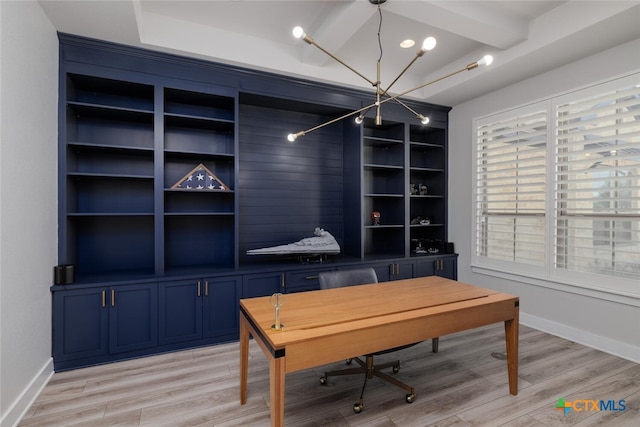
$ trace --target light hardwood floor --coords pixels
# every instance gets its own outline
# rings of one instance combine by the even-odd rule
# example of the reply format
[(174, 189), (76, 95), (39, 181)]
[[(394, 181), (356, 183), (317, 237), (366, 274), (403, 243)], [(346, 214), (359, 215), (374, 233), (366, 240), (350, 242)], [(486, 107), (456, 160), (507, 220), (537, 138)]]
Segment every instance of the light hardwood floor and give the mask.
[[(357, 401), (363, 378), (359, 376), (332, 377), (327, 385), (320, 385), (319, 378), (326, 368), (333, 369), (343, 367), (341, 362), (288, 375), (286, 379), (285, 426), (365, 426), (369, 427), (480, 426), (640, 426), (640, 365), (527, 327), (520, 327), (519, 395), (513, 396), (508, 393), (503, 325), (497, 324), (440, 338), (440, 353), (432, 354), (430, 341), (397, 353), (402, 365), (398, 377), (414, 386), (417, 398), (413, 404), (404, 403), (405, 392), (375, 378), (368, 382), (363, 413), (355, 414), (351, 406)], [(269, 426), (269, 390), (267, 361), (253, 341), (250, 348), (248, 401), (246, 405), (239, 405), (239, 351), (237, 343), (227, 344), (172, 353), (55, 374), (18, 426)], [(570, 411), (566, 416), (554, 407), (560, 398), (570, 401), (582, 399), (625, 401), (626, 411)]]

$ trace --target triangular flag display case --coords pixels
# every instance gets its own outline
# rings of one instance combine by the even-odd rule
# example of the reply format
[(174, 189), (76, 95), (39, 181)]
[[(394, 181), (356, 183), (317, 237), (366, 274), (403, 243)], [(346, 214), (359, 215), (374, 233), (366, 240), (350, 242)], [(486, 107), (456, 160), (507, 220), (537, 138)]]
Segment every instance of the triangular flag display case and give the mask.
[(204, 164), (200, 163), (171, 187), (172, 189), (195, 190), (204, 190), (208, 191), (213, 190), (217, 191), (224, 190), (229, 190), (228, 186), (207, 168)]

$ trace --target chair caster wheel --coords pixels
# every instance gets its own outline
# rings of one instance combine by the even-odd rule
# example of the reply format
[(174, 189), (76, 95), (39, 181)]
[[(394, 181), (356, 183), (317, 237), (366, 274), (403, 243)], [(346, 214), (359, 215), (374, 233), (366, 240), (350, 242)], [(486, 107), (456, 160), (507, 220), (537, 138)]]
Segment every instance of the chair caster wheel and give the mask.
[(410, 393), (405, 396), (405, 399), (407, 403), (412, 403), (415, 399), (415, 395), (414, 393)]
[(322, 385), (326, 385), (327, 383), (327, 377), (325, 376), (321, 376), (320, 379), (320, 384)]
[(355, 405), (354, 403), (353, 409), (354, 413), (360, 413), (362, 411), (363, 407), (364, 406), (360, 403), (356, 403)]
[(399, 364), (395, 364), (394, 366), (393, 364), (392, 370), (394, 374), (397, 374), (400, 370), (400, 366)]

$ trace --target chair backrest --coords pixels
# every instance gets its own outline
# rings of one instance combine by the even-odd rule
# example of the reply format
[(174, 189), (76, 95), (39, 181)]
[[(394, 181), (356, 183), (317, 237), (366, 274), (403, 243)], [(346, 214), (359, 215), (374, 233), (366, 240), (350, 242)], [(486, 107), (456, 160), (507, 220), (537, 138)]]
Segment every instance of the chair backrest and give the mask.
[(377, 276), (373, 268), (362, 268), (364, 269), (342, 270), (338, 271), (322, 272), (318, 276), (321, 289), (326, 289), (365, 284), (378, 283)]

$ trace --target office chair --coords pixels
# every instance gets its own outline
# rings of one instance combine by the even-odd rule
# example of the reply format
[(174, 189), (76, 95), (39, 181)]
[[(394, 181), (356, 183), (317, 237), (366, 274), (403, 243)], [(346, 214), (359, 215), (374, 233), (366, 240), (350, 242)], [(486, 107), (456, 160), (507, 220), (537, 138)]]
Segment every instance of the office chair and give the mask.
[[(359, 358), (347, 359), (347, 364), (351, 364), (353, 359), (360, 365), (359, 367), (327, 372), (320, 379), (321, 384), (326, 385), (329, 376), (360, 374), (365, 374), (359, 402), (353, 405), (353, 409), (355, 413), (360, 413), (364, 406), (364, 392), (367, 384), (367, 380), (375, 376), (401, 388), (408, 392), (405, 397), (406, 403), (412, 403), (415, 398), (414, 388), (381, 371), (382, 370), (391, 366), (393, 373), (398, 373), (400, 369), (400, 360), (376, 365), (373, 357), (410, 347), (418, 343), (415, 343), (407, 345), (364, 355), (365, 361)], [(377, 276), (374, 269), (370, 268), (363, 269), (345, 270), (319, 273), (320, 289), (326, 289), (364, 284), (378, 283)], [(434, 338), (433, 351), (437, 353), (437, 338)]]

